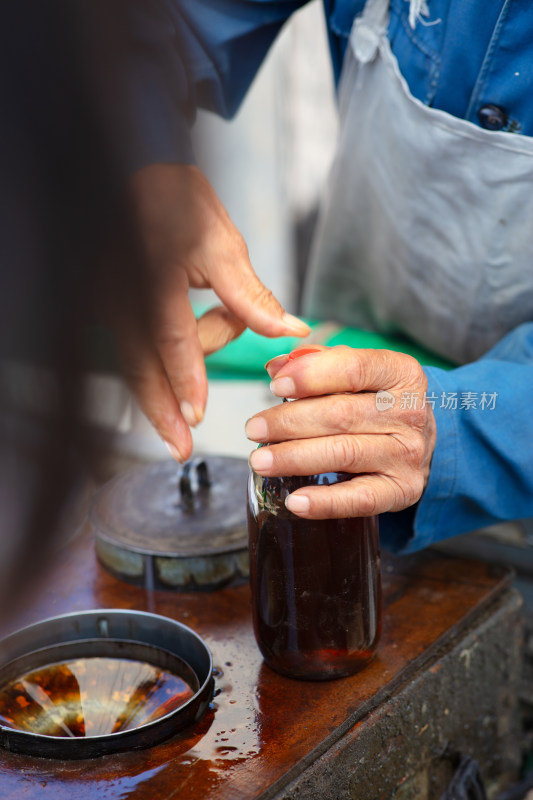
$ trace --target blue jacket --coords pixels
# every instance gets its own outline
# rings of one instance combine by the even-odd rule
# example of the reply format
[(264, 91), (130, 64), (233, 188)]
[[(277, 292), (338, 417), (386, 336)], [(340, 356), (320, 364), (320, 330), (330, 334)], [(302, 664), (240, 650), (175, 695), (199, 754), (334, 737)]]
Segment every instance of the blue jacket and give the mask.
[[(189, 161), (193, 159), (188, 130), (196, 107), (205, 107), (227, 117), (234, 114), (278, 32), (291, 14), (307, 0), (155, 0), (149, 4), (141, 0), (128, 0), (128, 11), (131, 16), (132, 59), (129, 72), (136, 127), (141, 127), (129, 157), (131, 169), (155, 161)], [(389, 35), (394, 53), (413, 94), (423, 102), (480, 125), (480, 112), (486, 124), (497, 124), (499, 129), (533, 135), (533, 103), (529, 102), (533, 88), (533, 6), (526, 0), (428, 0), (429, 15), (412, 29), (408, 21), (409, 3), (404, 0), (391, 0)], [(364, 7), (364, 0), (323, 0), (335, 80), (339, 77), (349, 32), (354, 18)], [(496, 106), (503, 113), (487, 120), (486, 106)]]
[[(448, 372), (428, 367), (429, 391), (436, 398), (467, 395), (475, 399), (475, 407), (436, 400), (437, 440), (428, 487), (416, 508), (404, 513), (382, 515), (383, 545), (395, 551), (415, 550), (441, 539), (499, 521), (533, 516), (533, 414), (533, 322), (516, 329), (480, 361)], [(160, 0), (159, 4), (139, 2), (134, 30), (141, 79), (135, 94), (138, 105), (137, 119), (144, 126), (129, 157), (134, 167), (159, 160), (176, 162), (193, 159), (188, 130), (196, 106), (206, 107), (228, 117), (235, 112), (271, 44), (286, 20), (306, 0)], [(508, 131), (510, 135), (533, 135), (533, 4), (528, 0), (428, 0), (429, 15), (412, 28), (408, 21), (409, 2), (392, 0), (389, 32), (392, 48), (412, 93), (421, 101), (484, 127)], [(337, 81), (352, 22), (365, 0), (323, 0), (334, 73)], [(482, 396), (491, 396), (494, 407), (481, 402)]]

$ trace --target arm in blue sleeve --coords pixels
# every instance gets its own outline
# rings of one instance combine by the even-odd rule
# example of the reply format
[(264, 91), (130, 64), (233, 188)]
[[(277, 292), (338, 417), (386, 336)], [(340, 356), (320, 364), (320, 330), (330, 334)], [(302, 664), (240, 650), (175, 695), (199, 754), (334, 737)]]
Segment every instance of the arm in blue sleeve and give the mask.
[(123, 140), (122, 158), (125, 172), (131, 172), (145, 165), (158, 162), (177, 163), (190, 163), (194, 161), (190, 130), (197, 107), (211, 109), (226, 118), (235, 113), (274, 39), (289, 16), (308, 0), (154, 0), (148, 3), (143, 0), (129, 0), (124, 7), (128, 30), (128, 46), (123, 55), (118, 85), (112, 88), (110, 102), (117, 105), (113, 112), (117, 129)]
[(177, 37), (175, 24), (167, 10), (165, 0), (112, 0), (72, 0), (69, 7), (73, 16), (72, 26), (79, 39), (76, 44), (86, 91), (92, 107), (94, 122), (108, 148), (110, 168), (115, 170), (120, 184), (140, 167), (156, 163), (191, 163), (193, 159), (190, 131), (194, 116), (188, 97), (188, 78), (176, 42)]
[(183, 60), (194, 105), (215, 111), (225, 117), (231, 117), (236, 111), (264, 59), (269, 48), (285, 22), (298, 8), (306, 4), (309, 0), (203, 0), (166, 0), (168, 11), (176, 26), (178, 49)]
[[(491, 524), (533, 516), (533, 425), (531, 407), (533, 400), (533, 322), (518, 326), (478, 361), (448, 372), (437, 368), (426, 368), (429, 384), (427, 397), (435, 399), (434, 412), (437, 425), (437, 441), (431, 464), (429, 480), (423, 495), (417, 506), (400, 513), (383, 515), (381, 527), (383, 547), (396, 552), (412, 552), (435, 542)], [(454, 392), (457, 399), (457, 408), (449, 407), (454, 405)]]

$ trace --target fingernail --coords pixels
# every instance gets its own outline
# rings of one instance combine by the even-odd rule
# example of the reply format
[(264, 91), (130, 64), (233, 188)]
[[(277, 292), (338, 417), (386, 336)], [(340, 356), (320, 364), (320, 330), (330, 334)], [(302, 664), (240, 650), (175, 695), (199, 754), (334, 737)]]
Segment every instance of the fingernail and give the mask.
[(291, 494), (286, 497), (285, 501), (285, 505), (288, 510), (294, 513), (304, 513), (309, 511), (310, 503), (309, 498), (304, 495), (295, 495)]
[(286, 377), (274, 379), (270, 384), (270, 391), (275, 395), (279, 397), (291, 397), (295, 396), (296, 390), (295, 384), (292, 378)]
[(259, 441), (266, 440), (268, 433), (266, 420), (262, 417), (253, 417), (246, 422), (245, 429), (246, 436), (253, 441)]
[(190, 427), (194, 427), (198, 424), (199, 420), (191, 404), (187, 401), (183, 401), (180, 405), (180, 411), (186, 422)]
[(281, 354), (273, 358), (268, 361), (264, 366), (265, 369), (271, 378), (278, 372), (280, 368), (288, 362), (289, 358), (288, 354)]
[(165, 441), (165, 445), (166, 445), (172, 457), (176, 460), (181, 463), (184, 463), (184, 460), (179, 451), (178, 448), (168, 442)]
[(257, 472), (261, 472), (270, 469), (273, 463), (273, 457), (271, 451), (267, 448), (260, 448), (252, 453), (249, 460), (252, 468)]
[(287, 360), (294, 360), (302, 356), (314, 353), (320, 353), (322, 348), (313, 346), (305, 346), (298, 348), (290, 353)]
[(291, 314), (285, 313), (282, 318), (285, 325), (293, 331), (298, 334), (306, 335), (310, 333), (310, 329), (308, 325), (304, 322)]

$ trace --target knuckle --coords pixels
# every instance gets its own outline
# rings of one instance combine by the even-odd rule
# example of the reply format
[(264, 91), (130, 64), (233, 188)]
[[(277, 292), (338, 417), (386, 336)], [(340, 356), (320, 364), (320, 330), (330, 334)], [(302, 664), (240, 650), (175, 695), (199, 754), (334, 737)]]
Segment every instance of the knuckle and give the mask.
[(415, 503), (419, 500), (423, 493), (425, 486), (425, 480), (423, 474), (418, 470), (413, 477), (412, 486), (412, 500), (411, 505)]
[(347, 383), (351, 389), (356, 390), (366, 385), (364, 362), (361, 358), (357, 357), (357, 353), (352, 353), (352, 357), (350, 358), (346, 369)]
[(261, 283), (256, 289), (254, 293), (254, 300), (257, 305), (266, 307), (269, 306), (274, 298), (273, 292)]
[(427, 407), (422, 407), (414, 410), (413, 416), (411, 420), (411, 427), (421, 430), (425, 427), (428, 417), (428, 412)]
[(410, 355), (406, 353), (399, 353), (399, 360), (406, 375), (416, 378), (419, 376), (422, 370), (420, 364), (417, 359)]
[(377, 513), (378, 507), (378, 497), (377, 492), (372, 488), (367, 486), (363, 486), (359, 488), (357, 500), (357, 513), (362, 516), (372, 516)]
[(413, 357), (406, 354), (402, 354), (403, 368), (405, 372), (404, 379), (408, 384), (414, 386), (421, 391), (425, 391), (427, 388), (427, 377), (420, 363)]
[(169, 326), (163, 326), (165, 327), (160, 327), (154, 336), (154, 343), (157, 350), (163, 354), (173, 350), (181, 345), (184, 341), (186, 337), (182, 335), (179, 331)]
[(413, 407), (409, 407), (409, 404), (404, 408), (399, 409), (400, 418), (405, 426), (416, 431), (420, 431), (424, 429), (427, 423), (428, 417), (428, 407), (418, 403), (413, 403)]
[(276, 329), (278, 323), (278, 319), (281, 315), (283, 310), (271, 290), (264, 286), (258, 278), (254, 277), (253, 280), (242, 282), (234, 291), (234, 295), (233, 299), (248, 310), (253, 308), (255, 313), (266, 312), (267, 316), (262, 323), (263, 327), (261, 332), (266, 336), (275, 336), (280, 334)]
[(345, 519), (353, 518), (360, 515), (360, 509), (357, 500), (357, 496), (355, 491), (352, 491), (348, 494), (344, 494), (340, 497), (336, 498), (335, 502), (332, 507), (332, 518)]
[(157, 350), (174, 348), (189, 342), (193, 343), (197, 337), (197, 332), (198, 328), (196, 320), (189, 321), (182, 319), (178, 320), (165, 309), (159, 316), (153, 330), (153, 342)]
[(402, 479), (392, 480), (395, 496), (395, 500), (391, 510), (399, 511), (414, 505), (421, 497), (424, 487), (424, 479), (422, 473), (417, 470), (411, 470), (408, 475), (402, 474)]
[(269, 435), (275, 435), (281, 439), (288, 440), (293, 440), (299, 438), (301, 429), (301, 421), (297, 404), (287, 402), (274, 407), (263, 413), (268, 422)]
[(235, 251), (237, 258), (248, 261), (249, 259), (249, 251), (246, 242), (244, 238), (240, 233), (236, 231), (233, 240), (233, 247)]
[(328, 405), (326, 413), (326, 423), (331, 430), (339, 431), (343, 433), (349, 433), (353, 427), (355, 419), (355, 408), (351, 396), (347, 395), (335, 395), (332, 402)]
[(400, 445), (402, 460), (408, 464), (417, 468), (423, 463), (425, 455), (425, 445), (423, 437), (419, 435), (416, 435), (405, 438), (396, 438)]
[(326, 446), (328, 463), (334, 464), (336, 468), (342, 471), (351, 472), (360, 460), (361, 449), (357, 439), (354, 437), (345, 435), (343, 436), (330, 437), (326, 439)]
[(406, 508), (415, 504), (421, 497), (424, 487), (424, 479), (420, 472), (414, 472), (402, 486), (402, 493), (403, 495), (401, 508)]
[(353, 354), (353, 348), (349, 347), (348, 345), (344, 345), (340, 344), (341, 345), (336, 345), (330, 348), (332, 350), (338, 353), (345, 354)]

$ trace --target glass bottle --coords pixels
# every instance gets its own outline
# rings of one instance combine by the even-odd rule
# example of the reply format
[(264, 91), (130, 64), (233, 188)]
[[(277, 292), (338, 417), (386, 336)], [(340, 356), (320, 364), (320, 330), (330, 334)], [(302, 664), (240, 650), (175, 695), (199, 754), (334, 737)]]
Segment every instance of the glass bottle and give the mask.
[(284, 500), (288, 494), (303, 486), (331, 484), (351, 479), (353, 475), (342, 473), (330, 473), (304, 477), (273, 478), (260, 476), (251, 471), (248, 488), (248, 517), (250, 556), (250, 576), (255, 637), (266, 663), (276, 671), (294, 678), (324, 680), (349, 675), (363, 668), (371, 659), (377, 646), (381, 628), (381, 583), (378, 526), (377, 517), (363, 517), (351, 519), (305, 520), (294, 515), (285, 507)]

